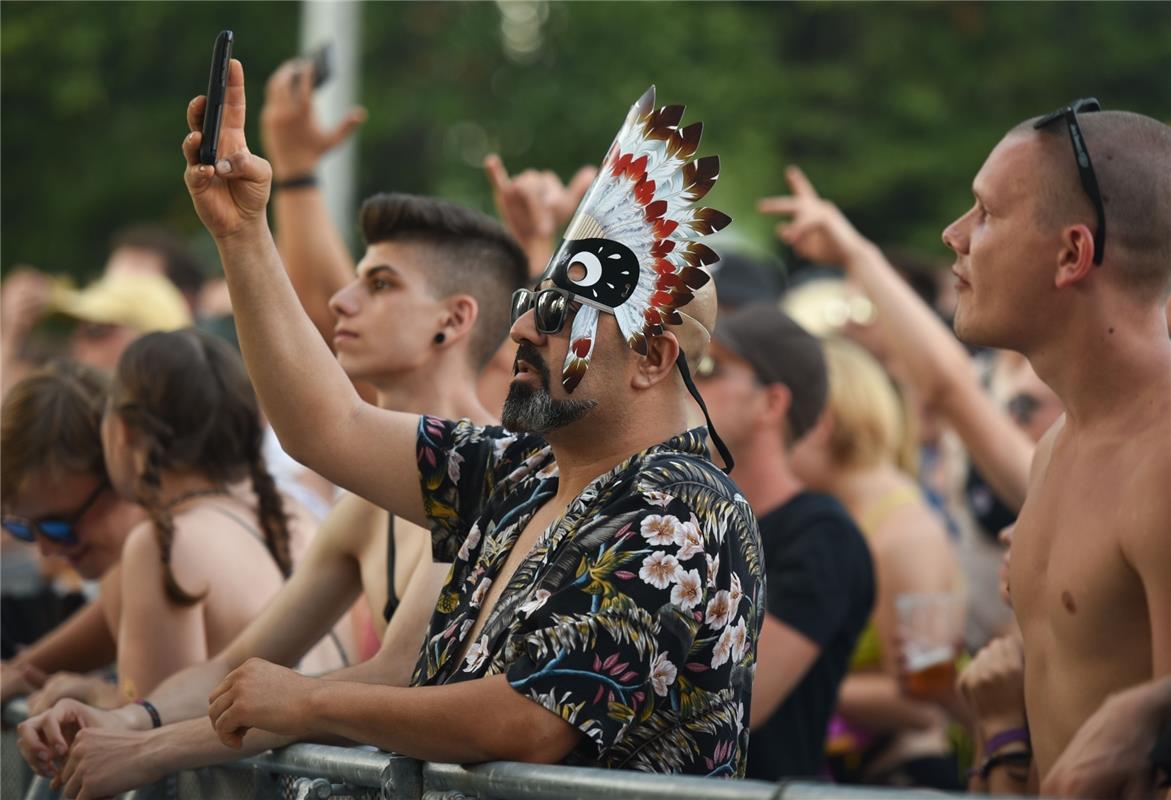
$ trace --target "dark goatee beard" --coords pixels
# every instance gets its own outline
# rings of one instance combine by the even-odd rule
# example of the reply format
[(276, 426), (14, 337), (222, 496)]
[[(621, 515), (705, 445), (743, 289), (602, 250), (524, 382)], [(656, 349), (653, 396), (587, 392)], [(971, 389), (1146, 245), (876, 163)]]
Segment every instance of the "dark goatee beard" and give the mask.
[(597, 402), (593, 400), (553, 399), (550, 393), (550, 373), (544, 360), (534, 346), (527, 342), (523, 342), (518, 346), (517, 361), (523, 360), (538, 375), (540, 387), (536, 388), (526, 383), (512, 382), (503, 407), (501, 418), (503, 424), (508, 430), (534, 433), (542, 435), (580, 420), (596, 407)]

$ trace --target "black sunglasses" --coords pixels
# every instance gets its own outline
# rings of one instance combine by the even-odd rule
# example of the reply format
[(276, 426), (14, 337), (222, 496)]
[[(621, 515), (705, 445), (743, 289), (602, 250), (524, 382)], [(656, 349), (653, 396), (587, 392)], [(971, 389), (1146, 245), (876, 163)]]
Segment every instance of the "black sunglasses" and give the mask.
[(1078, 113), (1096, 112), (1101, 110), (1101, 106), (1097, 98), (1082, 98), (1039, 119), (1034, 125), (1034, 129), (1041, 129), (1060, 119), (1066, 120), (1082, 186), (1095, 208), (1097, 215), (1097, 229), (1094, 235), (1094, 264), (1101, 265), (1103, 256), (1106, 227), (1104, 205), (1094, 170), (1077, 117)]
[(515, 291), (512, 297), (511, 310), (511, 322), (514, 323), (531, 309), (535, 309), (535, 320), (537, 329), (540, 333), (548, 335), (559, 333), (563, 328), (570, 311), (578, 308), (579, 304), (573, 301), (571, 294), (562, 289), (551, 287), (543, 290), (533, 291), (521, 288)]
[[(535, 320), (537, 329), (541, 334), (552, 335), (561, 331), (570, 312), (580, 307), (581, 303), (573, 300), (573, 295), (555, 286), (537, 291), (520, 288), (514, 292), (511, 305), (511, 319), (513, 323), (531, 309), (535, 309)], [(713, 441), (725, 464), (724, 471), (730, 473), (734, 465), (733, 458), (712, 424), (708, 410), (692, 379), (684, 353), (680, 351), (676, 361), (687, 389), (702, 410)], [(606, 309), (608, 314), (614, 311)]]
[(34, 542), (38, 533), (48, 539), (58, 544), (70, 546), (78, 543), (76, 526), (89, 510), (109, 484), (107, 480), (103, 478), (76, 512), (66, 517), (58, 518), (44, 518), (36, 521), (9, 515), (5, 515), (0, 523), (5, 531), (22, 541)]

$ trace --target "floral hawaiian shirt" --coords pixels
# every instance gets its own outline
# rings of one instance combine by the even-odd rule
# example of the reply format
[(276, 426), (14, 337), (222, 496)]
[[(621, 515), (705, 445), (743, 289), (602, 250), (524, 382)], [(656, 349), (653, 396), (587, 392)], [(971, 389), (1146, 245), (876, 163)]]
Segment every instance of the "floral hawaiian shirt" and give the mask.
[(735, 486), (708, 458), (703, 429), (692, 430), (635, 455), (594, 480), (542, 534), (490, 612), (478, 640), (464, 647), (484, 600), (518, 536), (539, 507), (557, 493), (558, 470), (550, 447), (539, 437), (426, 417), (420, 421), (417, 449), (425, 507), (432, 526), (435, 559), (454, 563), (439, 599), (413, 679), (414, 685), (435, 685), (505, 673), (512, 687), (577, 727), (585, 736), (564, 763), (650, 771), (743, 777), (746, 765), (750, 698), (756, 647), (764, 606), (761, 544), (754, 516)]

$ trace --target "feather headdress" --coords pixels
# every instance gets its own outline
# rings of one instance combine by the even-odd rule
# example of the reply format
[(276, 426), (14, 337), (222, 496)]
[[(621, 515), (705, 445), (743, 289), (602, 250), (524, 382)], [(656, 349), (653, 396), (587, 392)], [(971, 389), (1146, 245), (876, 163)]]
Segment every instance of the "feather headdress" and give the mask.
[(691, 301), (694, 292), (711, 280), (706, 268), (718, 260), (717, 254), (696, 239), (724, 228), (732, 220), (720, 211), (693, 205), (711, 189), (719, 175), (718, 155), (692, 160), (700, 142), (702, 122), (680, 127), (684, 106), (655, 107), (655, 89), (652, 85), (631, 108), (605, 158), (597, 178), (586, 193), (542, 278), (571, 294), (582, 305), (574, 317), (562, 379), (566, 391), (572, 392), (584, 375), (596, 342), (599, 311), (613, 314), (628, 345), (641, 354), (647, 353), (647, 337), (663, 334), (665, 324), (681, 325), (684, 321), (678, 309)]

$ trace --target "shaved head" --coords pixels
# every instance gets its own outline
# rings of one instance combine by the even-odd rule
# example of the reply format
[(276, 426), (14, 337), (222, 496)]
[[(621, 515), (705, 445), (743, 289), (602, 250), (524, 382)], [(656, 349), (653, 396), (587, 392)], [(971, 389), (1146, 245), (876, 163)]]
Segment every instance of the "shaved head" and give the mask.
[[(1103, 199), (1107, 223), (1104, 264), (1121, 287), (1135, 295), (1164, 302), (1171, 291), (1171, 127), (1144, 115), (1119, 111), (1080, 112), (1079, 121)], [(1097, 224), (1094, 208), (1081, 184), (1065, 120), (1034, 130), (1034, 118), (1015, 127), (1008, 136), (1034, 137), (1041, 142), (1043, 155), (1038, 164), (1045, 190), (1038, 208), (1043, 225), (1085, 224), (1094, 232)]]

